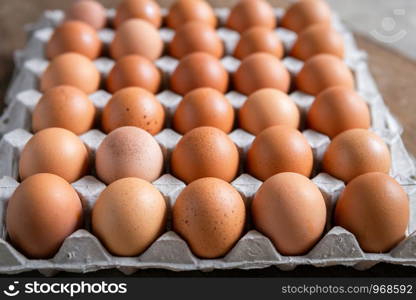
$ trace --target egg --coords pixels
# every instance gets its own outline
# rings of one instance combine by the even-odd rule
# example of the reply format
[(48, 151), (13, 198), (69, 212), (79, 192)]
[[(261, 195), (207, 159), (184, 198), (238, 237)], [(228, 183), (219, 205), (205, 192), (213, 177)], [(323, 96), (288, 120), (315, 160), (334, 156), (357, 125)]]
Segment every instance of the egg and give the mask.
[(170, 8), (166, 20), (167, 26), (173, 29), (176, 29), (182, 25), (191, 21), (197, 21), (205, 23), (214, 28), (216, 27), (217, 23), (217, 19), (213, 10), (209, 3), (203, 0), (176, 0)]
[(319, 54), (312, 57), (305, 62), (302, 68), (296, 77), (296, 84), (299, 90), (315, 96), (327, 88), (335, 86), (343, 86), (354, 90), (354, 78), (352, 72), (342, 60), (335, 56), (328, 54)]
[(249, 29), (243, 32), (235, 48), (233, 53), (234, 57), (239, 59), (243, 59), (247, 56), (254, 53), (259, 52), (265, 52), (273, 55), (280, 59), (284, 56), (284, 48), (282, 42), (276, 32), (266, 27), (257, 26)]
[(324, 155), (322, 163), (323, 170), (333, 176), (347, 182), (360, 175), (371, 172), (376, 172), (389, 173), (391, 162), (390, 153), (388, 147), (380, 137), (368, 130), (362, 129), (350, 129), (339, 134), (332, 140)]
[(24, 147), (20, 155), (19, 166), (19, 176), (23, 180), (32, 175), (39, 173), (49, 173), (57, 175), (61, 177), (69, 182), (73, 182), (85, 175), (88, 169), (89, 157), (88, 150), (80, 138), (70, 131), (62, 128), (47, 128), (36, 133), (27, 143)]
[(331, 54), (340, 58), (344, 58), (344, 41), (342, 36), (334, 29), (326, 24), (316, 24), (312, 25), (301, 32), (298, 36), (296, 41), (293, 46), (291, 50), (291, 56), (292, 56), (301, 60), (306, 60), (318, 54), (324, 53)]
[(234, 86), (237, 91), (243, 94), (248, 95), (262, 88), (272, 88), (280, 90), (286, 93), (288, 92), (290, 85), (290, 74), (282, 62), (276, 57), (269, 53), (259, 52), (250, 55), (244, 58), (242, 62), (233, 77)]
[(95, 164), (97, 175), (104, 183), (109, 184), (121, 178), (134, 177), (140, 178), (151, 182), (157, 179), (160, 175), (163, 169), (163, 162), (164, 160), (161, 148), (153, 136), (144, 130), (136, 127), (126, 126), (114, 130), (106, 136), (98, 148), (95, 157)]
[(158, 68), (149, 60), (143, 56), (135, 55), (129, 55), (118, 59), (110, 72), (106, 80), (107, 89), (110, 93), (114, 93), (123, 88), (128, 87), (141, 87), (155, 94), (158, 91), (161, 84), (162, 76)]
[(58, 250), (61, 246), (64, 240), (81, 226), (83, 217), (83, 212), (80, 198), (77, 193), (68, 182), (58, 176), (51, 174), (41, 173), (29, 177), (22, 182), (17, 188), (8, 202), (6, 214), (6, 225), (8, 236), (14, 246), (15, 246), (29, 258), (40, 259), (44, 259), (52, 257)]
[(267, 88), (258, 90), (250, 95), (239, 111), (239, 123), (241, 128), (255, 135), (259, 134), (260, 132), (269, 127), (276, 125), (285, 125), (294, 128), (298, 128), (300, 120), (300, 113), (294, 101), (286, 94), (276, 89)]
[(116, 60), (124, 56), (134, 54), (143, 56), (152, 61), (160, 57), (162, 53), (164, 45), (157, 29), (150, 23), (141, 19), (129, 19), (121, 24), (117, 29), (113, 40), (110, 45), (110, 56)]
[(97, 30), (105, 27), (107, 21), (107, 17), (105, 8), (97, 1), (89, 0), (85, 0), (81, 1), (77, 1), (73, 2), (69, 9), (65, 13), (66, 20), (75, 20), (82, 21), (88, 24)]
[(53, 87), (45, 92), (35, 107), (32, 116), (32, 129), (35, 133), (41, 130), (52, 127), (59, 127), (71, 131), (77, 135), (81, 135), (92, 128), (94, 123), (96, 111), (95, 107), (92, 102), (84, 92), (74, 87), (62, 85), (62, 86)]
[(336, 86), (327, 89), (318, 94), (311, 106), (307, 115), (307, 122), (309, 127), (330, 137), (334, 137), (338, 134), (349, 129), (359, 128), (368, 129), (371, 125), (371, 119), (369, 109), (366, 103), (360, 95), (355, 92), (355, 91), (342, 86)]
[(86, 57), (76, 53), (70, 52), (68, 53), (62, 54), (54, 58), (49, 64), (40, 79), (40, 90), (44, 92), (49, 89), (61, 85), (68, 85), (76, 87), (88, 94), (94, 93), (98, 89), (100, 82), (100, 74), (93, 62)]
[(280, 254), (292, 256), (306, 254), (320, 239), (323, 233), (326, 222), (326, 208), (325, 201), (318, 187), (308, 178), (302, 175), (295, 173), (285, 172), (273, 176), (268, 179), (261, 185), (252, 202), (251, 208), (254, 226), (258, 230), (271, 239), (274, 245)]
[(144, 89), (136, 87), (130, 87), (122, 89), (115, 93), (103, 109), (102, 118), (102, 124), (104, 132), (108, 133), (119, 127), (128, 126), (133, 126), (141, 128), (153, 135), (157, 134), (163, 127), (165, 115), (164, 108), (154, 95)]
[(135, 18), (142, 19), (150, 23), (157, 28), (161, 26), (162, 22), (162, 18), (161, 11), (160, 7), (157, 2), (150, 0), (123, 0), (119, 5), (116, 11), (116, 14), (113, 23), (116, 28), (120, 26), (121, 24), (127, 20)]
[(302, 133), (295, 129), (285, 126), (280, 125), (267, 128), (258, 135), (253, 142), (247, 153), (247, 159), (246, 166), (247, 170), (250, 174), (263, 181), (278, 173), (289, 172), (298, 173), (308, 177), (311, 175), (313, 164), (313, 155), (311, 147)]
[(159, 191), (150, 183), (142, 179), (130, 177), (117, 180), (105, 188), (98, 198), (92, 210), (92, 228), (94, 233), (111, 253), (118, 256), (136, 256), (140, 254), (150, 246), (161, 234), (165, 230), (167, 210), (165, 200)]
[(263, 0), (240, 0), (231, 10), (226, 22), (226, 27), (230, 28), (241, 33), (250, 28), (256, 26), (260, 26), (272, 29), (276, 27), (277, 20), (272, 7), (267, 1)]
[(208, 53), (218, 58), (222, 57), (224, 53), (224, 47), (223, 42), (215, 30), (209, 25), (205, 23), (196, 21), (191, 21), (178, 27), (172, 40), (169, 44), (169, 52), (173, 57), (180, 58), (194, 52), (199, 52), (199, 51)]
[(170, 88), (175, 92), (181, 95), (184, 95), (194, 89), (202, 87), (210, 87), (218, 90), (219, 92), (224, 93), (227, 91), (229, 78), (226, 70), (220, 61), (215, 57), (207, 53), (201, 52), (194, 52), (182, 58), (170, 78)]
[(180, 140), (173, 151), (171, 159), (171, 170), (174, 176), (187, 183), (189, 183), (197, 179), (205, 177), (212, 177), (219, 178), (228, 182), (232, 181), (237, 175), (239, 164), (239, 153), (237, 147), (229, 137), (221, 130), (214, 127), (210, 127), (206, 126), (193, 129), (184, 135)]
[(409, 200), (407, 194), (397, 181), (384, 173), (374, 172), (358, 176), (348, 183), (338, 200), (335, 211), (335, 224), (344, 228), (353, 233), (364, 251), (377, 253), (390, 251), (394, 247), (406, 237), (406, 231), (409, 221)]
[(228, 253), (242, 235), (244, 229), (246, 212), (244, 203), (239, 193), (228, 183), (220, 179), (208, 177), (199, 179), (189, 184), (179, 195), (173, 207), (172, 219), (174, 231), (185, 239), (194, 254), (202, 258), (215, 258), (223, 256)]
[(281, 26), (291, 30), (298, 33), (302, 31), (308, 27), (315, 24), (330, 24), (332, 18), (330, 9), (326, 2), (321, 0), (302, 0), (293, 3), (286, 11), (281, 21)]

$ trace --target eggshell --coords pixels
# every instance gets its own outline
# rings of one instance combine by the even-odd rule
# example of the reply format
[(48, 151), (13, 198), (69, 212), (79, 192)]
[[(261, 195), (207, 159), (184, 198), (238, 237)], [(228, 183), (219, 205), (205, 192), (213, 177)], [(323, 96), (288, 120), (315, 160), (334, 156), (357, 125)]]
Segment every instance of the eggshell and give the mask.
[(210, 54), (202, 52), (194, 52), (182, 58), (170, 78), (170, 88), (175, 92), (181, 95), (184, 95), (194, 89), (202, 87), (210, 87), (216, 89), (222, 93), (226, 92), (228, 85), (228, 73), (220, 61)]
[(259, 134), (262, 130), (275, 125), (285, 125), (294, 128), (298, 128), (300, 119), (300, 113), (294, 101), (286, 94), (276, 89), (265, 88), (257, 91), (250, 95), (239, 111), (239, 120), (241, 128), (255, 135)]
[(120, 26), (124, 21), (135, 18), (142, 19), (150, 23), (154, 26), (158, 28), (162, 25), (162, 17), (160, 7), (157, 2), (150, 0), (123, 0), (118, 7), (116, 13), (113, 23), (116, 28)]
[(107, 184), (109, 184), (119, 179), (129, 177), (137, 177), (151, 182), (157, 179), (161, 174), (163, 167), (163, 156), (162, 151), (156, 140), (149, 133), (142, 129), (130, 126), (122, 127), (116, 129), (106, 136), (97, 150), (95, 160), (95, 165), (97, 174), (100, 179)]
[(186, 240), (192, 251), (196, 255), (202, 258), (214, 258), (223, 256), (228, 253), (242, 235), (245, 222), (245, 205), (239, 193), (228, 183), (222, 180), (215, 178), (201, 178), (188, 185), (180, 194), (176, 200), (173, 210), (173, 229)]
[(381, 138), (368, 130), (362, 129), (351, 129), (341, 133), (334, 138), (328, 147), (324, 155), (322, 163), (324, 171), (346, 182), (347, 182), (360, 175), (371, 172), (379, 172), (388, 173), (390, 169), (391, 161), (389, 149)]
[(41, 173), (29, 177), (19, 185), (8, 202), (6, 217), (6, 224), (8, 236), (14, 245), (29, 258), (42, 259), (50, 258), (57, 252), (64, 240), (81, 226), (83, 214), (81, 202), (79, 197), (75, 190), (64, 179), (52, 174)]
[(32, 129), (35, 133), (43, 129), (54, 127), (60, 127), (71, 131), (77, 135), (84, 133), (92, 128), (94, 123), (96, 110), (92, 102), (85, 93), (77, 88), (63, 85), (52, 88), (46, 91), (37, 104), (32, 114)]
[(338, 86), (343, 86), (354, 90), (354, 80), (352, 72), (342, 60), (335, 56), (328, 54), (319, 54), (312, 57), (305, 62), (303, 67), (297, 75), (296, 80), (296, 84), (299, 90), (312, 95), (316, 95), (329, 87)]
[(138, 178), (131, 178), (118, 179), (108, 186), (99, 196), (92, 210), (92, 226), (94, 234), (100, 239), (108, 250), (113, 254), (119, 256), (136, 256), (140, 254), (150, 246), (161, 234), (165, 229), (167, 209), (165, 201), (162, 195), (153, 185), (146, 181)]
[(105, 27), (107, 21), (107, 17), (105, 8), (97, 1), (89, 0), (85, 0), (81, 1), (75, 1), (66, 12), (66, 20), (77, 20), (82, 21), (88, 24), (97, 30)]
[(166, 20), (167, 26), (171, 28), (175, 29), (182, 25), (191, 21), (197, 21), (205, 23), (214, 28), (216, 27), (217, 23), (217, 19), (215, 15), (214, 11), (207, 1), (200, 0), (176, 0), (170, 8)]
[(171, 169), (174, 175), (187, 183), (203, 177), (213, 177), (222, 179), (228, 182), (232, 181), (237, 174), (239, 163), (239, 155), (237, 147), (229, 137), (222, 131), (214, 127), (198, 127), (190, 131), (183, 136), (173, 151), (171, 159)]
[(322, 235), (326, 222), (326, 208), (325, 201), (319, 189), (311, 180), (304, 176), (299, 174), (286, 172), (274, 175), (265, 181), (258, 190), (253, 200), (251, 208), (255, 228), (271, 239), (279, 253), (286, 255), (300, 255), (305, 254), (318, 242)]
[(23, 149), (20, 155), (19, 166), (19, 173), (22, 180), (32, 175), (39, 173), (49, 173), (57, 175), (61, 177), (69, 182), (73, 182), (85, 175), (88, 169), (88, 150), (80, 138), (70, 131), (62, 128), (47, 128), (36, 133), (28, 142)]
[(293, 172), (309, 177), (311, 173), (313, 165), (313, 155), (312, 150), (308, 142), (301, 132), (293, 128), (285, 126), (273, 126), (264, 130), (256, 137), (247, 153), (247, 169), (250, 174), (263, 181), (278, 173), (287, 172)]
[(342, 132), (349, 129), (359, 128), (368, 129), (371, 125), (371, 119), (369, 109), (365, 101), (355, 91), (342, 86), (338, 86), (329, 88), (318, 94), (311, 106), (307, 114), (308, 126), (310, 128), (327, 135), (333, 137)]
[(335, 211), (335, 223), (353, 233), (364, 251), (377, 253), (389, 251), (401, 241), (405, 238), (407, 228), (409, 220), (409, 202), (407, 194), (396, 180), (383, 173), (374, 172), (361, 175), (352, 180), (346, 187), (339, 198)]
[(164, 108), (154, 95), (144, 89), (136, 87), (130, 87), (122, 89), (115, 93), (105, 107), (102, 114), (102, 124), (104, 132), (108, 133), (119, 127), (128, 126), (135, 126), (143, 129), (153, 135), (157, 134), (163, 127), (165, 115)]

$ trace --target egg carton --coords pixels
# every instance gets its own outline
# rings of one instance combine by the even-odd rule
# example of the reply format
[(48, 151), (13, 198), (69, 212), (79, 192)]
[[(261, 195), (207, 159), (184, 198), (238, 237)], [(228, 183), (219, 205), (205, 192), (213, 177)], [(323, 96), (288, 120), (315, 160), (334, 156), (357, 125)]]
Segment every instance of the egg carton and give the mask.
[[(26, 48), (16, 54), (16, 73), (7, 97), (8, 108), (0, 119), (0, 133), (4, 134), (0, 142), (0, 235), (0, 273), (13, 274), (37, 269), (48, 277), (60, 271), (78, 272), (82, 273), (105, 269), (115, 268), (127, 274), (146, 268), (162, 268), (176, 271), (226, 269), (249, 269), (275, 266), (283, 270), (290, 270), (299, 265), (329, 266), (336, 265), (352, 266), (358, 269), (366, 269), (380, 262), (416, 266), (416, 183), (414, 179), (416, 171), (413, 159), (406, 150), (401, 139), (402, 128), (386, 107), (367, 66), (366, 54), (357, 48), (352, 35), (334, 15), (333, 24), (343, 36), (346, 46), (346, 61), (354, 73), (358, 91), (368, 103), (372, 118), (372, 130), (381, 136), (390, 149), (392, 157), (391, 175), (403, 186), (409, 196), (411, 214), (408, 230), (408, 237), (387, 254), (365, 253), (360, 247), (354, 235), (342, 228), (332, 226), (332, 211), (345, 184), (325, 173), (319, 173), (321, 159), (330, 141), (328, 137), (312, 130), (302, 128), (304, 134), (313, 149), (314, 159), (313, 179), (323, 194), (327, 205), (328, 217), (325, 234), (310, 252), (302, 256), (284, 256), (278, 253), (269, 239), (252, 228), (251, 220), (247, 221), (246, 232), (228, 254), (219, 259), (201, 259), (193, 255), (185, 241), (171, 230), (171, 223), (168, 219), (167, 231), (161, 236), (142, 254), (136, 257), (115, 257), (106, 250), (97, 238), (90, 233), (90, 212), (97, 198), (106, 185), (95, 176), (94, 165), (90, 169), (89, 174), (72, 184), (80, 196), (86, 216), (84, 227), (67, 238), (55, 256), (47, 260), (34, 260), (24, 257), (9, 242), (4, 220), (8, 200), (18, 185), (18, 164), (20, 153), (31, 136), (31, 113), (42, 95), (38, 90), (39, 77), (48, 63), (43, 56), (43, 48), (53, 29), (63, 18), (62, 11), (51, 11), (45, 13), (42, 19), (31, 28), (32, 34)], [(177, 197), (186, 185), (169, 173), (170, 154), (182, 136), (169, 128), (165, 128), (155, 137), (163, 150), (165, 161), (165, 173), (153, 183), (164, 197), (170, 211)], [(175, 58), (164, 56), (155, 62), (163, 73), (165, 85), (157, 96), (165, 108), (167, 117), (166, 127), (170, 126), (170, 120), (182, 97), (168, 90), (166, 82), (178, 62)], [(242, 166), (237, 178), (231, 183), (240, 193), (248, 206), (262, 182), (245, 173)], [(238, 39), (238, 34), (225, 28), (219, 28), (218, 32), (224, 41), (227, 55), (221, 60), (230, 73), (241, 63), (230, 55)], [(239, 148), (242, 163), (255, 136), (237, 128), (228, 135)], [(79, 136), (90, 150), (93, 162), (96, 149), (106, 136), (97, 128)], [(302, 114), (302, 123), (314, 97), (294, 90), (291, 94)], [(100, 90), (90, 96), (99, 113), (111, 97), (110, 93)], [(286, 49), (290, 49), (296, 36), (293, 32), (278, 27), (279, 35), (283, 41)], [(228, 91), (227, 97), (237, 111), (247, 98), (235, 91)], [(114, 62), (106, 58), (99, 58), (95, 62), (103, 77), (107, 75)], [(291, 57), (285, 57), (284, 62), (293, 76), (299, 71), (303, 63)], [(110, 42), (113, 34), (111, 30), (105, 29), (99, 33), (105, 44)], [(172, 38), (173, 31), (162, 27), (161, 35), (166, 43)], [(219, 20), (223, 25), (229, 9), (216, 9)], [(276, 8), (276, 15), (281, 16), (283, 11)], [(108, 10), (109, 18), (114, 15), (114, 10)]]

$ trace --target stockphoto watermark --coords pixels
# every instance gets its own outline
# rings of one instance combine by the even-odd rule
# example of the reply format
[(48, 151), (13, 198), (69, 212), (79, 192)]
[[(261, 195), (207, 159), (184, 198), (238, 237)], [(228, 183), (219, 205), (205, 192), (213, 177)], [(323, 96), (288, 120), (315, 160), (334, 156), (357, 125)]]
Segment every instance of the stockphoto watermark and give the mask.
[(406, 36), (408, 32), (404, 28), (400, 28), (397, 23), (398, 18), (403, 18), (406, 14), (405, 8), (404, 10), (399, 8), (392, 11), (392, 16), (385, 16), (381, 21), (379, 28), (374, 29), (370, 32), (373, 37), (378, 40), (384, 43), (393, 43), (397, 42), (402, 39)]

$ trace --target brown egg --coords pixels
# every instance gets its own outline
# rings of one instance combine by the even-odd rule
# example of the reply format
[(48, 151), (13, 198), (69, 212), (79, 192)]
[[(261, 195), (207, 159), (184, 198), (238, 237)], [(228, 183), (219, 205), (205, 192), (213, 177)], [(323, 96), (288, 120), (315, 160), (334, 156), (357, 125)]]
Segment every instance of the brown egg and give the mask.
[(154, 26), (158, 28), (162, 25), (162, 17), (160, 7), (157, 2), (150, 0), (123, 0), (118, 7), (116, 13), (114, 20), (114, 25), (117, 29), (120, 25), (127, 20), (135, 18), (142, 19), (150, 23)]
[(174, 113), (173, 122), (173, 128), (179, 133), (184, 134), (197, 127), (204, 126), (211, 126), (222, 130), (226, 133), (229, 133), (233, 127), (234, 121), (234, 110), (230, 102), (223, 94), (212, 88), (198, 88), (186, 94)]
[(144, 130), (136, 127), (128, 126), (118, 128), (107, 135), (97, 150), (95, 160), (95, 164), (97, 175), (104, 183), (109, 184), (119, 179), (129, 177), (137, 177), (151, 182), (157, 179), (161, 174), (163, 167), (163, 156), (161, 148), (153, 136)]
[(89, 0), (84, 0), (82, 1), (75, 1), (70, 7), (66, 13), (66, 20), (77, 20), (82, 21), (88, 24), (97, 30), (105, 27), (107, 21), (107, 17), (105, 8), (97, 1)]
[[(304, 92), (315, 96), (327, 88), (335, 86), (343, 86), (354, 90), (354, 78), (352, 72), (342, 60), (335, 56), (328, 54), (318, 54), (307, 60), (301, 70), (297, 75), (296, 82), (298, 89)], [(311, 0), (303, 0), (307, 2)]]
[(222, 179), (228, 182), (232, 181), (237, 174), (239, 163), (239, 153), (237, 147), (229, 137), (222, 131), (214, 127), (199, 127), (190, 131), (183, 136), (173, 151), (171, 159), (171, 169), (174, 175), (187, 183), (203, 177), (213, 177)]
[(374, 172), (361, 175), (352, 180), (346, 187), (339, 198), (335, 211), (335, 224), (343, 227), (355, 235), (361, 247), (364, 251), (377, 253), (389, 251), (401, 241), (405, 238), (407, 228), (409, 220), (409, 200), (407, 194), (396, 180), (383, 173)]
[(191, 21), (197, 21), (205, 23), (215, 28), (217, 24), (217, 19), (213, 10), (209, 3), (203, 0), (178, 0), (170, 7), (168, 15), (166, 19), (167, 26), (171, 28), (176, 29), (182, 25)]
[(169, 45), (169, 52), (173, 57), (180, 58), (194, 52), (206, 52), (218, 58), (222, 57), (224, 53), (224, 47), (223, 42), (216, 32), (214, 28), (205, 23), (193, 21), (182, 25), (177, 29), (173, 38)]
[(236, 90), (243, 94), (248, 95), (262, 88), (273, 88), (278, 89), (286, 93), (288, 92), (290, 85), (290, 75), (284, 64), (279, 59), (272, 55), (267, 53), (260, 52), (249, 55), (244, 59), (234, 75), (233, 79)]
[(246, 212), (245, 205), (239, 193), (228, 183), (220, 179), (208, 177), (199, 179), (191, 183), (182, 191), (176, 200), (173, 210), (173, 214), (172, 218), (174, 230), (186, 240), (192, 251), (196, 255), (202, 258), (215, 258), (223, 256), (228, 253), (242, 235), (244, 229)]
[(331, 54), (340, 58), (344, 58), (344, 42), (343, 38), (337, 31), (327, 24), (315, 24), (307, 28), (299, 34), (295, 43), (291, 51), (291, 56), (295, 57), (301, 60), (306, 60), (318, 54), (324, 53)]
[(108, 133), (119, 127), (128, 126), (133, 126), (141, 128), (153, 135), (157, 134), (163, 127), (165, 115), (165, 112), (163, 107), (153, 94), (141, 88), (135, 87), (131, 87), (122, 89), (115, 93), (105, 107), (102, 114), (102, 124), (104, 132)]
[(170, 88), (175, 92), (181, 95), (184, 95), (194, 89), (202, 87), (210, 87), (216, 89), (222, 93), (226, 93), (228, 86), (228, 73), (220, 61), (210, 54), (202, 52), (194, 52), (182, 58), (170, 78)]
[(96, 110), (92, 102), (85, 93), (77, 88), (63, 85), (52, 88), (45, 92), (37, 104), (32, 114), (32, 129), (35, 133), (43, 129), (54, 127), (60, 127), (71, 131), (77, 135), (84, 133), (92, 128), (94, 123)]
[(165, 229), (167, 210), (165, 200), (159, 191), (150, 183), (142, 179), (132, 177), (117, 180), (108, 186), (99, 196), (92, 210), (92, 228), (94, 233), (111, 253), (118, 256), (136, 256), (140, 254), (150, 246), (161, 234)]
[(287, 10), (281, 21), (281, 26), (296, 32), (298, 33), (310, 26), (318, 23), (331, 24), (331, 11), (329, 7), (325, 1), (319, 0), (301, 0), (303, 1), (298, 1), (292, 4)]
[(299, 125), (300, 119), (300, 113), (294, 101), (286, 94), (276, 89), (265, 88), (257, 91), (250, 95), (239, 111), (239, 122), (241, 128), (255, 135), (259, 134), (260, 132), (269, 127), (277, 125), (285, 125), (296, 129)]
[(163, 49), (163, 42), (157, 29), (152, 25), (146, 21), (139, 19), (131, 19), (122, 23), (117, 29), (113, 40), (110, 46), (110, 53), (112, 58), (117, 59), (121, 58), (123, 56), (134, 54), (140, 55), (145, 57), (152, 61), (155, 60), (161, 56)]
[(81, 202), (77, 193), (70, 184), (58, 176), (51, 174), (41, 173), (29, 177), (19, 185), (8, 202), (6, 216), (6, 225), (8, 236), (14, 245), (29, 258), (42, 259), (50, 258), (58, 251), (66, 237), (70, 235), (80, 227), (82, 223), (83, 214)]
[(46, 55), (49, 60), (61, 54), (68, 52), (73, 52), (81, 54), (91, 59), (97, 58), (101, 53), (102, 47), (102, 43), (95, 29), (86, 23), (79, 21), (66, 21), (57, 27), (46, 46)]
[(161, 82), (161, 73), (157, 67), (150, 61), (146, 58), (138, 55), (128, 55), (117, 60), (114, 66), (111, 70), (106, 80), (107, 88), (110, 93), (114, 93), (122, 88), (135, 86), (143, 88), (155, 94), (159, 89)]
[(88, 150), (80, 138), (70, 131), (62, 128), (47, 128), (36, 133), (28, 142), (23, 149), (20, 155), (19, 166), (19, 173), (22, 180), (32, 175), (39, 173), (49, 173), (57, 175), (61, 177), (69, 182), (73, 182), (85, 175), (88, 169), (88, 158), (89, 160)]
[(350, 129), (359, 128), (368, 129), (371, 125), (371, 119), (369, 109), (365, 101), (355, 91), (342, 86), (338, 86), (329, 88), (318, 94), (308, 112), (307, 116), (309, 128), (316, 130), (327, 135), (331, 138), (344, 131)]
[(287, 172), (274, 175), (265, 181), (258, 190), (253, 200), (251, 208), (255, 228), (269, 237), (279, 252), (284, 255), (300, 255), (305, 254), (318, 242), (322, 235), (326, 222), (326, 208), (325, 201), (318, 187), (308, 178), (300, 174)]
[(237, 31), (241, 33), (250, 28), (256, 26), (260, 26), (272, 29), (276, 27), (277, 20), (272, 7), (267, 1), (261, 0), (240, 0), (232, 9), (230, 13), (226, 22), (226, 27), (230, 28)]
[(100, 78), (100, 74), (93, 62), (86, 57), (79, 54), (70, 52), (70, 53), (61, 54), (52, 60), (43, 74), (40, 80), (40, 88), (42, 92), (44, 92), (49, 89), (61, 85), (68, 85), (76, 87), (88, 94), (95, 92), (99, 88)]
[(266, 27), (256, 26), (258, 27), (253, 27), (247, 30), (242, 34), (233, 54), (237, 59), (242, 59), (251, 54), (258, 52), (265, 52), (273, 55), (280, 59), (284, 56), (284, 48), (282, 43), (279, 37), (274, 30), (272, 30)]
[(313, 155), (311, 147), (302, 133), (295, 129), (285, 126), (273, 126), (264, 130), (256, 137), (247, 154), (247, 170), (250, 174), (263, 181), (278, 173), (287, 172), (293, 172), (309, 177), (311, 173), (313, 165)]

